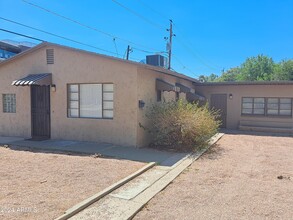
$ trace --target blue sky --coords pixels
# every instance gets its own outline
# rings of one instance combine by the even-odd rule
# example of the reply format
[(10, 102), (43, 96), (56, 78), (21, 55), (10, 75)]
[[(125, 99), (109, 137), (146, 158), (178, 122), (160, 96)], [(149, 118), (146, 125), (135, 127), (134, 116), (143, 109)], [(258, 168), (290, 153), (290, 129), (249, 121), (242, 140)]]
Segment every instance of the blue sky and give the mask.
[[(75, 43), (20, 26), (0, 19), (0, 28), (17, 32), (52, 42), (118, 57), (123, 58), (128, 44), (133, 47), (133, 51), (130, 55), (130, 59), (137, 61), (143, 60), (150, 53), (166, 51), (166, 42), (163, 37), (170, 35), (166, 30), (169, 26), (169, 18), (173, 19), (174, 25), (173, 52), (172, 66), (174, 70), (196, 78), (200, 75), (220, 74), (223, 69), (228, 69), (239, 65), (248, 57), (264, 54), (270, 56), (277, 62), (283, 59), (293, 59), (293, 0), (248, 0), (244, 1), (226, 0), (219, 1), (193, 0), (180, 1), (160, 0), (115, 0), (130, 9), (126, 10), (112, 0), (92, 0), (80, 1), (64, 0), (60, 1), (38, 0), (26, 0), (28, 1), (102, 31), (108, 33), (111, 37), (78, 25), (32, 6), (21, 0), (0, 0), (0, 17), (8, 19), (34, 27), (109, 51), (107, 52)], [(0, 31), (0, 39), (9, 39), (23, 41), (35, 41)], [(114, 42), (112, 36), (116, 37)]]

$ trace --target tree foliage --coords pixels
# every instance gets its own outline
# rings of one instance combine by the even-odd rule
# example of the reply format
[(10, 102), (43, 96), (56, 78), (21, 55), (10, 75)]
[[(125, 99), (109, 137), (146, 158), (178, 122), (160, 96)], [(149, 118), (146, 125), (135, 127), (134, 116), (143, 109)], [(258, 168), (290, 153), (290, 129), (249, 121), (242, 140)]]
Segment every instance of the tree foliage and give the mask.
[(239, 67), (235, 67), (223, 72), (221, 76), (219, 76), (212, 74), (209, 76), (200, 76), (200, 80), (204, 82), (220, 82), (243, 81), (272, 81), (289, 80), (293, 80), (293, 60), (283, 60), (278, 63), (274, 62), (272, 58), (261, 54), (255, 57), (251, 57), (246, 59), (244, 63), (242, 63)]

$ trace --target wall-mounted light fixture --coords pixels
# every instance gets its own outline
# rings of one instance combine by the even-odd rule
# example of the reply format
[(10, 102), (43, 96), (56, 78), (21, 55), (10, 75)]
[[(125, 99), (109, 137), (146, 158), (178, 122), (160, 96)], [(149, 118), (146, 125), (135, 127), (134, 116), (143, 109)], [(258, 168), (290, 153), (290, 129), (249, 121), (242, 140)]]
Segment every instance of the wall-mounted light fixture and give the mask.
[(51, 85), (51, 90), (52, 92), (56, 92), (56, 85), (54, 84)]
[(139, 100), (139, 108), (142, 109), (144, 108), (145, 104), (146, 103), (142, 100)]
[(229, 94), (229, 99), (233, 99), (233, 95), (231, 94)]

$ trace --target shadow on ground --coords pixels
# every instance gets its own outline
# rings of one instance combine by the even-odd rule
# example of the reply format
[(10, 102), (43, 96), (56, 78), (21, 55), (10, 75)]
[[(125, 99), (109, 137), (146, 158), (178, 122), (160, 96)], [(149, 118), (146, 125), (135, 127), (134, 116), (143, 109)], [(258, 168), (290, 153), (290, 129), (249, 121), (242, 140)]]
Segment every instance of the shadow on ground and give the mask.
[(216, 160), (221, 158), (223, 155), (227, 150), (226, 150), (218, 144), (215, 144), (212, 146), (206, 151), (202, 157), (202, 159)]

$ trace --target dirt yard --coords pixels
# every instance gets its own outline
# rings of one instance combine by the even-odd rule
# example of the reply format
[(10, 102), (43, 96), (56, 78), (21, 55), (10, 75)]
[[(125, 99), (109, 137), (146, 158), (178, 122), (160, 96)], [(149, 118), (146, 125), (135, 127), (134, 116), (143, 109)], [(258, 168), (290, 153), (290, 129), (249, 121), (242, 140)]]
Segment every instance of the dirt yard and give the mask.
[(293, 219), (293, 138), (289, 137), (258, 136), (248, 135), (234, 135), (230, 134), (225, 136), (201, 158), (195, 162), (169, 186), (163, 191), (151, 200), (148, 205), (133, 219), (206, 219), (289, 219)]
[(123, 160), (96, 158), (88, 156), (82, 156), (59, 154), (40, 152), (32, 152), (7, 149), (0, 146), (0, 219), (54, 219), (60, 215), (69, 208), (90, 196), (100, 191), (114, 183), (136, 171), (145, 165), (144, 163)]

